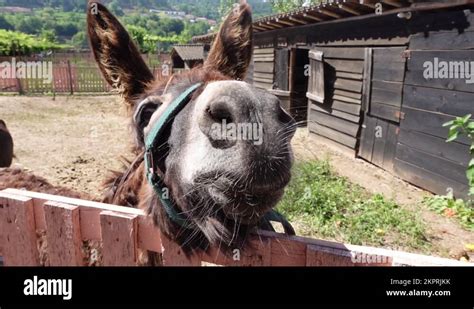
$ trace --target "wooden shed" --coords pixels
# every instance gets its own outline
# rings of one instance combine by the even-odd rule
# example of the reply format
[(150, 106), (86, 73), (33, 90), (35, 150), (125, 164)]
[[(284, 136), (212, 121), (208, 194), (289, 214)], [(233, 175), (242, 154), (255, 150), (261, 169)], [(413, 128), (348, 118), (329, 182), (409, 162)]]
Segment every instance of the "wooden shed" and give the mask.
[(190, 69), (199, 64), (202, 64), (205, 58), (205, 45), (201, 44), (182, 44), (180, 45), (174, 45), (170, 53), (172, 62), (173, 69)]
[[(280, 97), (283, 105), (299, 120), (306, 120), (309, 131), (320, 139), (356, 156), (360, 157), (418, 186), (438, 194), (444, 194), (451, 188), (457, 196), (465, 196), (468, 190), (465, 172), (469, 158), (469, 141), (465, 139), (446, 144), (448, 131), (442, 124), (459, 116), (474, 113), (474, 86), (470, 82), (470, 72), (474, 72), (474, 0), (416, 1), (392, 0), (379, 1), (353, 0), (333, 0), (291, 12), (257, 19), (254, 24), (253, 85), (266, 89)], [(448, 79), (436, 73), (440, 63), (447, 64), (450, 69), (459, 68), (456, 72), (448, 69)], [(429, 66), (435, 71), (433, 76), (426, 76)], [(201, 43), (207, 37), (199, 37)]]

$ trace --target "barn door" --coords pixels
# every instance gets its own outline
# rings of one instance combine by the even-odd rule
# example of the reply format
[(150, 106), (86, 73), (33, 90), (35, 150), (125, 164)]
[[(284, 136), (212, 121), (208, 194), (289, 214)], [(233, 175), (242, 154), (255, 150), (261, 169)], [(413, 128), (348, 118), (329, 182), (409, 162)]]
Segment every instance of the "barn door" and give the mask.
[(398, 136), (403, 92), (403, 84), (405, 75), (406, 59), (404, 56), (405, 47), (386, 47), (382, 48), (367, 48), (365, 52), (365, 65), (363, 105), (364, 111), (364, 118), (360, 140), (359, 151), (359, 156), (389, 171), (393, 171), (393, 164)]
[(282, 49), (280, 48), (275, 50), (275, 59), (274, 82), (274, 88), (283, 91), (289, 91), (289, 86), (288, 82), (289, 74), (289, 49)]
[(273, 89), (269, 91), (278, 97), (281, 105), (287, 112), (291, 114), (290, 94), (289, 87), (289, 50), (285, 48), (276, 48), (275, 51), (275, 59), (274, 76), (274, 80)]
[(309, 51), (310, 66), (309, 70), (310, 76), (306, 96), (308, 100), (308, 123), (309, 131), (334, 144), (340, 149), (355, 156), (360, 126), (360, 120), (363, 85), (364, 63), (364, 48), (356, 47), (317, 47)]

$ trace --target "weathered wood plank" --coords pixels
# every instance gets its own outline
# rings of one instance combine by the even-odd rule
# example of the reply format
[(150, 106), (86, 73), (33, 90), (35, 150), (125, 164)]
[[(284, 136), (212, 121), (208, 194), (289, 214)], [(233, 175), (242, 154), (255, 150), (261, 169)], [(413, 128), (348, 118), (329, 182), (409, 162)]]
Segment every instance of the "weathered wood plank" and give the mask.
[[(405, 129), (410, 130), (418, 131), (445, 139), (447, 139), (449, 130), (441, 125), (456, 118), (445, 114), (437, 113), (415, 109), (407, 107), (402, 107), (402, 111), (404, 115), (404, 119), (401, 122), (401, 128)], [(467, 137), (462, 136), (458, 138), (457, 142), (462, 143), (460, 144), (470, 145), (470, 142)]]
[(292, 241), (292, 238), (281, 237), (277, 238), (273, 238), (271, 242), (271, 266), (306, 266), (306, 243)]
[[(326, 80), (325, 71), (325, 65), (323, 59), (323, 53), (317, 50), (313, 50), (310, 52), (318, 56), (314, 59), (310, 59), (310, 65), (311, 73), (308, 82), (308, 92), (307, 96), (313, 100), (320, 103), (324, 103), (326, 97), (325, 84)], [(319, 58), (321, 60), (315, 60)]]
[(162, 250), (161, 237), (161, 233), (158, 227), (154, 225), (150, 217), (146, 216), (140, 216), (138, 219), (138, 247), (150, 251), (157, 252), (161, 252)]
[(431, 154), (426, 153), (413, 148), (411, 148), (403, 144), (399, 144), (397, 147), (396, 157), (401, 160), (424, 169), (433, 173), (438, 174), (446, 178), (451, 179), (459, 183), (467, 185), (466, 170), (465, 166), (444, 159)]
[(187, 256), (183, 251), (180, 246), (170, 239), (164, 235), (162, 235), (161, 240), (163, 248), (162, 250), (163, 266), (201, 266), (201, 257), (198, 255), (193, 255)]
[[(474, 62), (474, 53), (471, 51), (411, 51), (411, 55), (408, 61), (408, 67), (405, 84), (409, 85), (422, 86), (441, 89), (446, 89), (459, 91), (474, 92), (474, 88), (472, 84), (465, 82), (468, 80), (463, 72), (467, 72), (464, 64)], [(439, 63), (446, 62), (448, 65), (448, 75), (438, 75), (444, 72), (441, 68), (445, 66)], [(433, 69), (433, 75), (431, 76), (425, 75), (425, 69), (428, 74), (429, 65), (424, 63), (432, 63)], [(459, 65), (464, 66), (463, 71), (454, 69)], [(453, 75), (456, 71), (461, 75)]]
[(273, 73), (274, 71), (274, 66), (273, 62), (259, 62), (255, 61), (254, 64), (254, 72), (269, 73)]
[(362, 96), (361, 103), (363, 111), (368, 112), (370, 108), (371, 92), (372, 85), (373, 53), (373, 48), (365, 48), (364, 63), (364, 71), (362, 91)]
[(456, 142), (446, 143), (446, 140), (441, 138), (420, 132), (403, 129), (401, 129), (398, 140), (401, 143), (411, 148), (414, 148), (431, 154), (436, 156), (462, 165), (467, 167), (470, 158), (469, 151), (469, 146), (461, 144)]
[(328, 267), (333, 266), (341, 267), (348, 266), (354, 266), (354, 263), (352, 261), (352, 256), (350, 251), (348, 250), (339, 249), (328, 247), (313, 245), (308, 245), (306, 253), (306, 266), (314, 267), (315, 266), (324, 266)]
[(254, 51), (254, 55), (263, 54), (273, 54), (274, 50), (274, 48), (259, 48), (255, 47), (253, 53)]
[(474, 93), (462, 92), (445, 89), (439, 89), (406, 85), (404, 88), (403, 106), (419, 109), (461, 117), (473, 112)]
[(254, 72), (254, 78), (261, 78), (266, 79), (273, 80), (273, 74), (271, 73), (264, 73)]
[(360, 48), (340, 47), (318, 47), (317, 49), (323, 52), (325, 56), (325, 58), (346, 59), (363, 60), (364, 58), (364, 48), (358, 47)]
[(309, 131), (317, 134), (324, 137), (353, 149), (355, 149), (356, 143), (357, 143), (357, 139), (356, 138), (340, 132), (313, 122), (309, 122), (308, 125)]
[(55, 202), (45, 202), (44, 207), (46, 222), (46, 232), (48, 259), (49, 266), (83, 266), (82, 241), (80, 226), (79, 207)]
[(416, 34), (411, 36), (410, 41), (410, 50), (453, 50), (474, 49), (474, 31), (465, 31), (460, 33), (457, 29), (452, 31), (434, 31)]
[(258, 88), (269, 90), (272, 89), (273, 85), (273, 83), (268, 83), (256, 81), (254, 81), (253, 85)]
[(338, 89), (335, 89), (334, 91), (334, 95), (339, 95), (345, 97), (352, 98), (357, 100), (361, 100), (362, 99), (362, 95), (361, 93), (346, 91)]
[(3, 210), (3, 220), (0, 224), (2, 226), (3, 240), (3, 254), (5, 266), (36, 266), (40, 265), (39, 253), (37, 247), (37, 243), (36, 228), (34, 218), (33, 200), (31, 198), (11, 195), (0, 191), (0, 206)]
[(275, 83), (277, 89), (285, 90), (289, 90), (289, 50), (285, 49), (278, 49), (274, 51), (276, 56), (275, 63)]
[(211, 248), (208, 252), (201, 255), (202, 261), (218, 265), (233, 266), (267, 266), (271, 265), (271, 238), (257, 236), (252, 240), (250, 241), (249, 248), (244, 249), (232, 249), (227, 255), (216, 248)]
[(386, 141), (383, 160), (383, 168), (388, 171), (393, 171), (394, 159), (396, 154), (396, 150), (398, 138), (399, 130), (399, 126), (396, 125), (392, 123), (388, 123), (388, 132), (386, 132)]
[(102, 211), (100, 214), (100, 221), (101, 223), (103, 266), (135, 266), (137, 261), (137, 233), (138, 229), (137, 224), (137, 217), (138, 216), (108, 211)]
[(362, 105), (357, 104), (353, 104), (334, 100), (331, 105), (333, 109), (339, 110), (344, 112), (358, 116), (360, 116), (361, 106)]
[(322, 113), (312, 110), (310, 113), (310, 117), (309, 119), (327, 127), (332, 128), (339, 131), (347, 134), (351, 136), (356, 137), (359, 129), (359, 125), (349, 121), (336, 117), (326, 114)]
[(359, 150), (359, 156), (365, 159), (370, 162), (372, 161), (373, 147), (375, 138), (375, 134), (376, 118), (365, 115), (363, 125), (362, 124), (361, 140)]
[(373, 62), (372, 66), (373, 70), (372, 77), (373, 80), (388, 81), (392, 81), (403, 82), (405, 74), (405, 68), (406, 58), (402, 56), (406, 48), (404, 47), (388, 47), (384, 48), (373, 48)]
[(388, 131), (388, 122), (381, 119), (377, 119), (375, 129), (375, 136), (373, 150), (372, 158), (371, 162), (380, 167), (383, 167), (383, 162), (386, 143)]
[(356, 99), (335, 94), (334, 96), (333, 94), (333, 99), (336, 100), (342, 101), (348, 103), (359, 105), (361, 105), (361, 101), (360, 99)]
[(355, 73), (351, 73), (339, 71), (336, 71), (335, 74), (336, 78), (340, 78), (351, 79), (361, 81), (363, 80), (363, 75), (361, 74)]
[(371, 100), (382, 103), (387, 105), (391, 105), (400, 109), (402, 102), (402, 94), (403, 84), (398, 82), (388, 82), (384, 81), (372, 80)]
[(403, 161), (395, 157), (394, 169), (395, 173), (405, 180), (413, 184), (440, 195), (445, 195), (449, 190), (453, 190), (455, 196), (467, 196), (468, 188), (467, 184), (460, 183), (417, 166)]
[(349, 91), (357, 92), (361, 92), (362, 88), (362, 82), (353, 80), (340, 78), (336, 78), (334, 81), (334, 88)]
[(331, 66), (337, 71), (345, 72), (362, 74), (363, 72), (364, 65), (364, 61), (352, 60), (329, 59), (328, 59), (325, 59), (325, 62)]
[(390, 255), (384, 252), (380, 252), (368, 250), (361, 251), (353, 250), (349, 247), (345, 248), (335, 248), (326, 246), (308, 245), (307, 248), (307, 266), (324, 266), (328, 267), (355, 266), (361, 266), (365, 267), (370, 266), (392, 266), (392, 259)]
[(319, 112), (320, 112), (332, 115), (355, 123), (359, 123), (360, 117), (356, 115), (354, 115), (341, 111), (334, 109), (329, 106), (318, 104), (311, 104), (310, 108)]
[(372, 116), (376, 116), (382, 119), (389, 120), (393, 121), (398, 123), (400, 120), (400, 109), (401, 108), (390, 105), (383, 104), (376, 101), (371, 101), (370, 113)]

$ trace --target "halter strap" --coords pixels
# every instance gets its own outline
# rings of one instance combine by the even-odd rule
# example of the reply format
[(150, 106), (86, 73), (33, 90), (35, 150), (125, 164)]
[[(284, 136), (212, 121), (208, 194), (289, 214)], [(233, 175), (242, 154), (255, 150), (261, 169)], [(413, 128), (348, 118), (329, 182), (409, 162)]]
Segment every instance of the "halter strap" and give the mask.
[(174, 222), (185, 228), (189, 227), (189, 223), (185, 216), (178, 212), (176, 210), (171, 199), (169, 190), (165, 186), (163, 180), (164, 176), (155, 162), (156, 156), (156, 145), (165, 128), (184, 107), (188, 103), (191, 96), (197, 88), (201, 86), (201, 84), (197, 83), (188, 88), (168, 105), (148, 135), (145, 141), (145, 155), (144, 153), (145, 166), (147, 173), (147, 179), (153, 188), (169, 218)]

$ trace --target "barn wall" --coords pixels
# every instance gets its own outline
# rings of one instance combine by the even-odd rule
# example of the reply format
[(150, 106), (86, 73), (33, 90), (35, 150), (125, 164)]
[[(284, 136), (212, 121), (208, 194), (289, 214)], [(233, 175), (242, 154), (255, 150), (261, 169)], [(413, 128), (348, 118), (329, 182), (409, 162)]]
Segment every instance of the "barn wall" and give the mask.
[[(434, 59), (454, 61), (474, 61), (474, 10), (465, 7), (431, 11), (414, 12), (411, 19), (405, 20), (394, 15), (365, 17), (287, 28), (255, 34), (255, 44), (267, 47), (277, 47), (283, 40), (289, 49), (304, 45), (311, 50), (322, 50), (328, 63), (324, 65), (325, 74), (333, 75), (333, 86), (325, 90), (326, 97), (324, 103), (317, 102), (317, 98), (309, 96), (308, 125), (310, 131), (338, 143), (343, 147), (354, 151), (371, 162), (393, 172), (409, 182), (436, 193), (445, 194), (447, 188), (452, 188), (457, 195), (465, 195), (467, 191), (467, 180), (464, 172), (469, 159), (468, 139), (462, 139), (453, 143), (445, 143), (448, 131), (442, 124), (459, 116), (474, 112), (474, 86), (459, 79), (424, 79), (423, 74), (423, 63)], [(363, 50), (372, 49), (372, 67), (368, 67), (361, 52), (356, 49)], [(378, 139), (375, 135), (377, 129), (382, 129), (383, 137)], [(367, 69), (371, 69), (368, 82), (365, 78)], [(309, 93), (313, 92), (312, 85), (310, 80)]]
[(255, 48), (253, 54), (253, 59), (254, 63), (253, 70), (253, 84), (257, 87), (263, 89), (273, 89), (274, 77), (274, 62), (275, 58), (274, 53), (274, 48)]
[(466, 83), (465, 79), (458, 78), (444, 79), (425, 79), (423, 75), (425, 61), (434, 62), (434, 58), (444, 61), (474, 61), (474, 16), (473, 11), (464, 11), (469, 25), (463, 32), (453, 31), (421, 33), (413, 35), (410, 40), (410, 57), (408, 61), (407, 75), (404, 87), (401, 127), (399, 136), (395, 161), (395, 171), (404, 179), (438, 194), (445, 194), (450, 187), (458, 196), (465, 196), (468, 190), (467, 179), (465, 173), (469, 159), (469, 142), (466, 138), (450, 143), (445, 143), (449, 131), (441, 125), (457, 117), (474, 113), (474, 85)]

